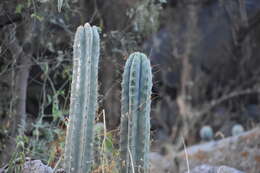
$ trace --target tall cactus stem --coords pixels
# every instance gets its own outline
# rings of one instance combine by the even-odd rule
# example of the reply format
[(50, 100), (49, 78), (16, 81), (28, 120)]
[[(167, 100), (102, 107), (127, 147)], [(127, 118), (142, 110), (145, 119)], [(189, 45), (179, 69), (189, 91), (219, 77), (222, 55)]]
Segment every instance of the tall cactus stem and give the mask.
[(73, 52), (73, 71), (71, 91), (70, 106), (70, 116), (68, 125), (67, 130), (67, 134), (65, 146), (65, 157), (64, 161), (65, 165), (65, 169), (67, 173), (79, 173), (83, 172), (85, 173), (90, 172), (92, 164), (93, 156), (92, 152), (94, 135), (93, 129), (95, 116), (97, 108), (97, 92), (98, 84), (97, 80), (98, 72), (99, 50), (100, 49), (99, 42), (100, 42), (97, 27), (91, 27), (88, 23), (84, 26), (79, 26), (76, 32), (74, 41)]
[[(120, 172), (126, 173), (131, 172), (133, 168), (130, 163), (129, 155), (130, 153), (133, 160), (135, 172), (148, 172), (148, 162), (147, 155), (149, 150), (150, 140), (150, 112), (152, 81), (152, 76), (150, 62), (147, 58), (143, 53), (136, 52), (136, 53), (131, 54), (126, 63), (123, 76), (122, 87), (122, 108), (120, 136), (120, 153), (121, 163)], [(127, 152), (130, 150), (131, 153)]]

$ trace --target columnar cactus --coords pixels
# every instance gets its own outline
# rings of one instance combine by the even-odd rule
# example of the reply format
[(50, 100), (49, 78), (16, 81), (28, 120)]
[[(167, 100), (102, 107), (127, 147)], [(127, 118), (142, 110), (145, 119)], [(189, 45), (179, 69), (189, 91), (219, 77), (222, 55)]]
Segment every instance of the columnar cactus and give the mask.
[(124, 173), (133, 172), (132, 168), (137, 172), (148, 172), (148, 159), (147, 157), (149, 149), (150, 141), (150, 112), (152, 81), (152, 76), (150, 62), (144, 54), (137, 52), (132, 54), (131, 54), (126, 63), (124, 70), (122, 86), (122, 98), (121, 105), (122, 103), (121, 114), (120, 145), (120, 173)]
[(97, 27), (91, 27), (87, 22), (84, 27), (80, 25), (77, 29), (74, 42), (73, 53), (73, 71), (71, 93), (70, 113), (70, 117), (67, 130), (67, 134), (65, 148), (65, 160), (64, 160), (66, 172), (69, 173), (85, 173), (90, 172), (92, 164), (93, 158), (93, 152), (94, 124), (95, 116), (97, 108), (98, 69), (99, 56), (100, 46), (100, 41), (98, 32)]

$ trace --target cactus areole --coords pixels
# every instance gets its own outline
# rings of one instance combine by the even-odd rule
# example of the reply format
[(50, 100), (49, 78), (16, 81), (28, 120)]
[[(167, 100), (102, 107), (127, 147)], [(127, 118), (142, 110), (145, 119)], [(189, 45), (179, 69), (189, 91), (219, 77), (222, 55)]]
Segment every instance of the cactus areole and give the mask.
[(92, 164), (93, 160), (93, 154), (94, 122), (97, 109), (98, 83), (98, 66), (100, 51), (100, 40), (98, 30), (95, 26), (91, 27), (87, 22), (84, 26), (78, 26), (75, 36), (73, 50), (73, 72), (71, 89), (70, 108), (70, 116), (68, 125), (67, 129), (67, 133), (65, 147), (64, 161), (66, 173), (87, 173), (91, 171)]
[(122, 85), (122, 96), (121, 101), (122, 105), (121, 110), (121, 117), (120, 140), (120, 173), (141, 172), (148, 172), (148, 160), (147, 156), (149, 151), (150, 141), (150, 111), (151, 99), (152, 79), (152, 75), (150, 63), (149, 59), (142, 53), (137, 52), (132, 54), (131, 54), (126, 63), (124, 70)]

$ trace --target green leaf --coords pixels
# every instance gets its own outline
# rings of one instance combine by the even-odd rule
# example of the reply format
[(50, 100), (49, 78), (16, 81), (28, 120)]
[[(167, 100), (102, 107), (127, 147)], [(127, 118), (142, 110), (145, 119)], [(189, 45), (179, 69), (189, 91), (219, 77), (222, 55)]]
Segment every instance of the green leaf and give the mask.
[(29, 8), (32, 4), (32, 0), (27, 0), (27, 7)]
[(58, 0), (58, 12), (61, 12), (62, 7), (63, 3), (63, 0)]
[(106, 135), (105, 144), (105, 152), (113, 153), (114, 149), (112, 136), (108, 135), (107, 137)]
[(22, 10), (23, 10), (24, 6), (23, 4), (18, 4), (16, 7), (15, 13), (17, 14), (21, 14)]
[(159, 0), (160, 3), (167, 3), (167, 0)]
[(34, 18), (40, 21), (43, 21), (44, 17), (40, 16), (35, 13), (33, 13), (32, 15), (31, 13), (31, 18)]
[(53, 100), (52, 109), (52, 115), (54, 119), (54, 121), (61, 117), (62, 116), (62, 112), (59, 108), (59, 102), (57, 96), (54, 96)]

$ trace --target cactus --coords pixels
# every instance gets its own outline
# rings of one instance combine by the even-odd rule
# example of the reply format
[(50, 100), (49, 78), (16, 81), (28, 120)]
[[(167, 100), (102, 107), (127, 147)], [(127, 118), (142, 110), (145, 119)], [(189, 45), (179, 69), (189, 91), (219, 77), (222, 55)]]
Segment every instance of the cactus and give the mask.
[(208, 141), (213, 139), (213, 131), (211, 127), (207, 125), (205, 126), (203, 126), (200, 131), (200, 138), (204, 141)]
[(98, 80), (97, 82), (98, 70), (99, 54), (100, 48), (99, 41), (100, 43), (97, 27), (91, 27), (87, 22), (83, 28), (83, 26), (79, 26), (76, 31), (73, 49), (73, 71), (70, 104), (70, 117), (67, 130), (67, 134), (65, 146), (65, 169), (67, 173), (85, 173), (90, 172), (92, 164), (93, 158), (93, 140), (94, 136), (93, 133), (95, 116), (97, 108), (97, 96)]
[(122, 86), (122, 97), (121, 104), (122, 102), (121, 113), (120, 144), (120, 173), (126, 173), (135, 171), (138, 172), (148, 172), (148, 159), (147, 157), (149, 149), (150, 139), (150, 113), (152, 81), (152, 76), (150, 62), (144, 54), (138, 52), (131, 54), (126, 63), (124, 70)]
[(235, 124), (232, 128), (232, 136), (237, 136), (243, 133), (244, 131), (244, 127), (240, 124)]

